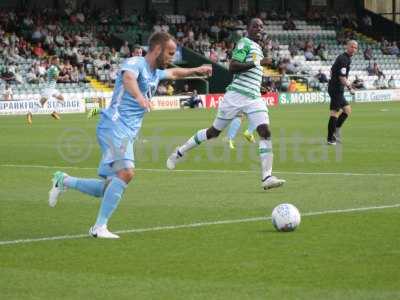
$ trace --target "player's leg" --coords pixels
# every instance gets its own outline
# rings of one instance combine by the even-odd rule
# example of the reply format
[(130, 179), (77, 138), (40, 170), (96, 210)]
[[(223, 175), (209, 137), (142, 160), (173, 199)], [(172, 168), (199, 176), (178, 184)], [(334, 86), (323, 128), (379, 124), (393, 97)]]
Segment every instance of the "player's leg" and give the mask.
[(330, 98), (330, 115), (328, 123), (328, 127), (327, 144), (330, 145), (336, 145), (336, 140), (334, 135), (336, 130), (338, 118), (340, 113), (341, 107), (341, 95), (337, 93), (329, 92)]
[(350, 105), (346, 101), (343, 105), (342, 111), (337, 120), (336, 127), (336, 129), (334, 133), (334, 136), (337, 142), (341, 143), (342, 141), (341, 129), (343, 125), (347, 118), (351, 115), (352, 111), (352, 109)]
[(30, 125), (32, 125), (33, 119), (33, 117), (32, 112), (29, 111), (26, 116), (27, 123)]
[(138, 126), (136, 132), (133, 133), (133, 137), (128, 137), (125, 131), (120, 128), (107, 129), (97, 128), (97, 135), (100, 146), (103, 153), (98, 172), (100, 177), (107, 178), (109, 181), (105, 188), (103, 197), (95, 225), (89, 229), (89, 234), (94, 237), (107, 238), (118, 238), (118, 236), (108, 231), (107, 227), (108, 221), (113, 213), (117, 208), (127, 186), (134, 176), (134, 163), (133, 142), (140, 128), (141, 120), (138, 120)]
[(252, 100), (247, 107), (245, 112), (247, 113), (249, 121), (251, 126), (255, 127), (260, 138), (259, 145), (259, 151), (261, 166), (261, 174), (262, 186), (264, 189), (268, 189), (277, 187), (282, 186), (285, 182), (285, 180), (272, 176), (273, 156), (271, 133), (269, 126), (269, 120), (268, 111), (265, 102), (261, 99)]
[(236, 138), (237, 133), (240, 128), (242, 121), (242, 116), (236, 116), (231, 122), (229, 126), (227, 134), (230, 148), (233, 149), (235, 148), (234, 142), (235, 136)]
[(232, 120), (234, 118), (237, 116), (241, 109), (239, 105), (235, 104), (235, 102), (240, 102), (240, 99), (237, 99), (235, 93), (227, 92), (224, 97), (224, 99), (218, 109), (217, 116), (214, 121), (212, 126), (207, 129), (202, 129), (200, 130), (182, 145), (177, 147), (174, 151), (168, 158), (166, 163), (168, 169), (174, 169), (177, 163), (181, 160), (185, 153), (194, 148), (198, 146), (203, 142), (207, 140), (215, 138), (219, 136), (222, 130), (224, 130)]
[(57, 171), (53, 176), (52, 183), (52, 187), (49, 193), (49, 197), (48, 202), (51, 207), (56, 206), (60, 195), (68, 189), (73, 189), (89, 195), (96, 197), (102, 197), (106, 185), (106, 181), (94, 178), (83, 178), (73, 177), (61, 171)]
[[(63, 103), (64, 101), (64, 96), (58, 91), (54, 89), (52, 92), (52, 98), (56, 100), (57, 102), (57, 104)], [(59, 113), (55, 110), (54, 110), (51, 115), (54, 119), (59, 120), (61, 118)]]
[(247, 141), (251, 143), (255, 143), (256, 141), (253, 132), (254, 132), (256, 128), (255, 129), (254, 125), (249, 122), (248, 127), (243, 133), (244, 136)]
[(134, 175), (134, 165), (132, 160), (118, 160), (112, 163), (111, 166), (116, 175), (111, 177), (109, 183), (106, 187), (100, 208), (98, 214), (95, 225), (89, 229), (89, 234), (94, 237), (107, 238), (119, 238), (119, 236), (112, 233), (107, 229), (107, 225), (109, 220), (114, 212), (118, 206), (127, 187), (129, 182), (133, 179)]
[(177, 147), (173, 152), (168, 158), (166, 164), (169, 170), (175, 169), (176, 165), (183, 157), (185, 153), (198, 146), (203, 142), (210, 139), (217, 138), (220, 134), (223, 128), (227, 126), (231, 120), (225, 120), (218, 124), (224, 123), (224, 127), (220, 129), (214, 127), (214, 125), (207, 129), (201, 129), (194, 135), (190, 138), (182, 145)]

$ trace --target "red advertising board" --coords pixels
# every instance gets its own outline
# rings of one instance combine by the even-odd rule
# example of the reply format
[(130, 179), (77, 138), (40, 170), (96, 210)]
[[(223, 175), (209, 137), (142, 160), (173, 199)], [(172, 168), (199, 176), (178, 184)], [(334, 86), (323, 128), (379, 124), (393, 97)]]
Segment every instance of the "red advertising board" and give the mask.
[[(205, 107), (208, 108), (218, 108), (218, 106), (219, 102), (223, 100), (224, 94), (208, 94), (206, 95), (205, 96)], [(269, 92), (262, 95), (262, 97), (266, 102), (268, 107), (269, 106), (274, 106), (278, 105), (278, 93), (273, 92)]]
[(278, 100), (278, 93), (274, 92), (268, 92), (264, 94), (263, 93), (262, 98), (266, 101), (267, 105), (268, 106), (274, 106), (278, 105), (279, 101)]

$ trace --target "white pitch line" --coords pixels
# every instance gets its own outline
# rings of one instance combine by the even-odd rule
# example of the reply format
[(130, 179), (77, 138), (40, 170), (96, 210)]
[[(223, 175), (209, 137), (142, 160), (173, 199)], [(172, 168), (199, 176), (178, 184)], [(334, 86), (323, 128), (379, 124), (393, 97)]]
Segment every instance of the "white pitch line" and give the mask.
[[(132, 229), (115, 231), (115, 233), (121, 234), (138, 233), (160, 231), (164, 231), (181, 229), (203, 227), (208, 226), (229, 224), (244, 223), (262, 221), (270, 220), (272, 217), (256, 217), (252, 218), (246, 218), (240, 219), (226, 220), (203, 222), (194, 223), (188, 224), (174, 225), (170, 225), (153, 227), (137, 229)], [(355, 208), (343, 209), (329, 210), (314, 212), (303, 213), (302, 217), (316, 216), (320, 215), (345, 213), (366, 211), (371, 210), (378, 210), (383, 209), (396, 208), (400, 207), (400, 203), (398, 204)], [(78, 234), (76, 235), (68, 235), (48, 237), (11, 240), (5, 241), (0, 241), (0, 246), (6, 245), (19, 244), (24, 244), (28, 243), (49, 241), (58, 240), (70, 240), (74, 239), (87, 238), (89, 234)]]
[[(340, 172), (308, 172), (286, 171), (275, 171), (274, 173), (278, 174), (297, 175), (322, 175), (345, 176), (379, 176), (396, 177), (400, 177), (400, 173), (362, 173)], [(259, 171), (245, 170), (226, 170), (222, 169), (218, 170), (212, 169), (180, 169), (171, 171), (167, 169), (141, 168), (136, 168), (137, 171), (156, 172), (167, 172), (190, 173), (242, 173), (256, 173)], [(50, 169), (58, 169), (87, 170), (97, 170), (97, 168), (93, 167), (62, 166), (33, 165), (1, 164), (0, 163), (0, 167), (21, 168), (27, 168)]]

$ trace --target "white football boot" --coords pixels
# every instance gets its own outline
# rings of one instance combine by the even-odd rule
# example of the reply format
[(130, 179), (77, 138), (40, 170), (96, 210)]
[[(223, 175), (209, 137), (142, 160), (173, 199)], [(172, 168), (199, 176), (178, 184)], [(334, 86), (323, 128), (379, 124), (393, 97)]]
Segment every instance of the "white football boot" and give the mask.
[(171, 170), (175, 169), (176, 165), (183, 157), (183, 155), (179, 153), (178, 152), (179, 147), (177, 147), (174, 151), (168, 158), (166, 164), (167, 168)]
[(50, 207), (55, 207), (57, 203), (59, 195), (66, 190), (63, 183), (64, 179), (67, 175), (68, 174), (58, 171), (54, 173), (52, 180), (52, 187), (49, 192), (49, 194), (48, 203)]
[(115, 239), (121, 238), (117, 235), (112, 233), (108, 230), (106, 225), (98, 226), (94, 225), (96, 226), (92, 226), (89, 230), (89, 235), (95, 238)]
[(286, 181), (287, 180), (280, 179), (274, 176), (267, 176), (262, 182), (262, 187), (266, 190), (273, 188), (276, 188), (282, 186)]

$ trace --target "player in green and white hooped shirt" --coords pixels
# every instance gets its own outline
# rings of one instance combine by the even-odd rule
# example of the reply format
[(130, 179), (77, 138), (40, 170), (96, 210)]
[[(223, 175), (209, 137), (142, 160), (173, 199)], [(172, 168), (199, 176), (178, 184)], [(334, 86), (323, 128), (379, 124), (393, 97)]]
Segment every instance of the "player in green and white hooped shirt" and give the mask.
[(259, 151), (261, 163), (262, 187), (268, 189), (282, 186), (285, 182), (285, 180), (272, 176), (272, 166), (273, 158), (271, 136), (267, 106), (260, 93), (263, 74), (263, 67), (269, 64), (271, 60), (264, 58), (262, 49), (258, 43), (262, 39), (263, 23), (259, 18), (255, 18), (250, 21), (247, 28), (248, 36), (239, 40), (233, 52), (232, 59), (229, 69), (234, 75), (233, 80), (228, 87), (223, 100), (219, 105), (217, 116), (213, 124), (210, 128), (200, 130), (181, 146), (177, 147), (175, 151), (170, 155), (167, 161), (167, 168), (174, 169), (186, 152), (197, 146), (202, 142), (219, 136), (221, 132), (238, 114), (243, 113), (247, 115), (250, 125), (255, 128), (260, 137), (259, 146)]
[[(42, 92), (40, 102), (42, 108), (46, 102), (50, 99), (55, 99), (59, 101), (64, 101), (63, 95), (56, 89), (56, 85), (59, 74), (59, 58), (55, 56), (50, 59), (50, 65), (47, 70), (46, 75), (46, 81), (47, 79), (46, 88)], [(59, 120), (60, 118), (59, 114), (54, 110), (51, 115), (54, 119)], [(30, 111), (27, 115), (27, 120), (28, 124), (32, 124), (32, 114)]]

